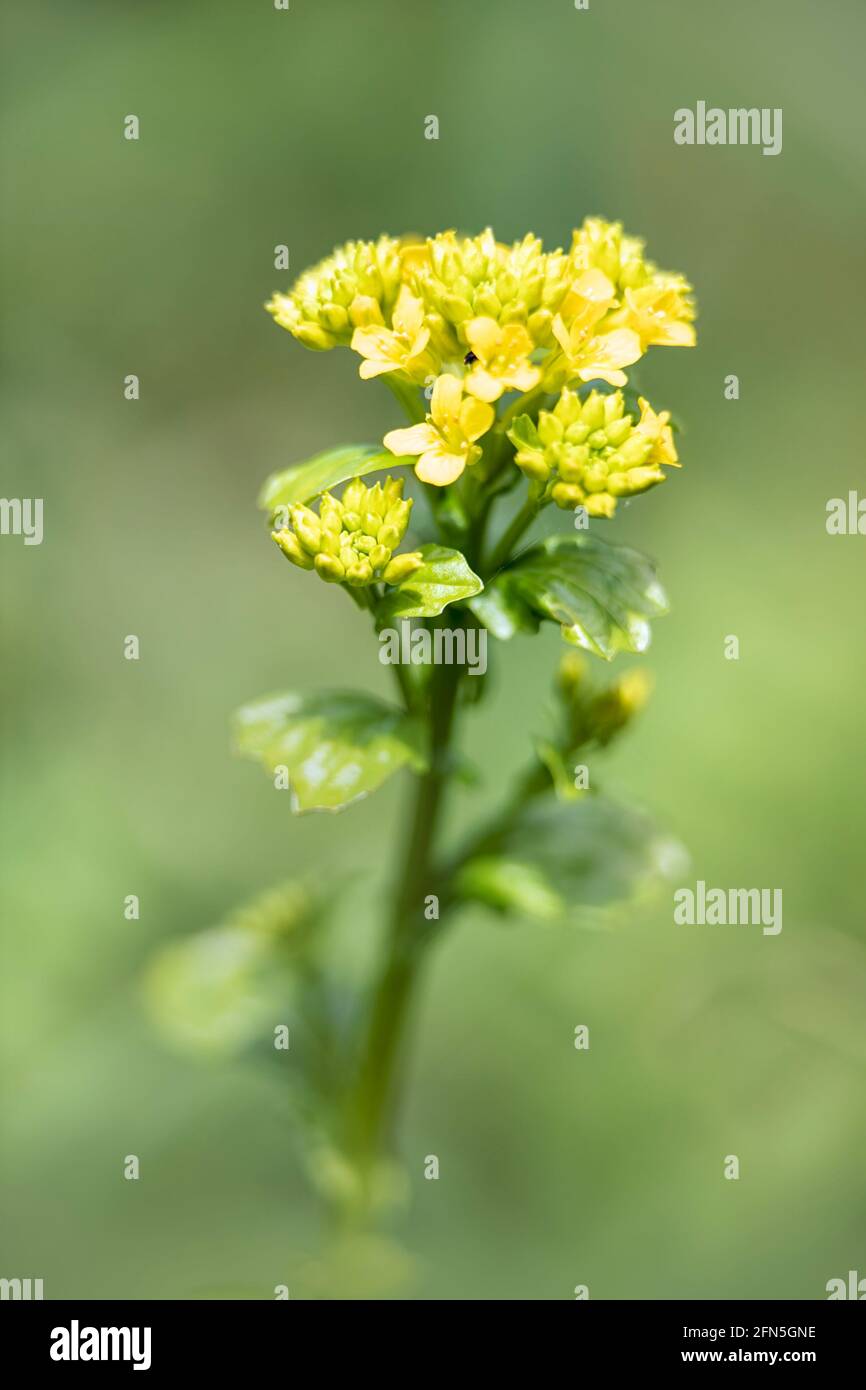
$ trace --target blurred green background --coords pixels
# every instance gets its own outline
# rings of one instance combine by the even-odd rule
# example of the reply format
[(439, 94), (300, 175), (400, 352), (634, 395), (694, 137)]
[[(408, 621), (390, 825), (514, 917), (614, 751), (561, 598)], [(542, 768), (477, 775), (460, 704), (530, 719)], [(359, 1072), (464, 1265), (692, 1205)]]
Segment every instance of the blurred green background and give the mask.
[[(284, 14), (267, 0), (30, 2), (5, 19), (3, 495), (45, 497), (45, 544), (3, 539), (3, 1199), (0, 1275), (44, 1277), (47, 1297), (195, 1297), (234, 1287), (351, 1296), (394, 1292), (387, 1277), (320, 1268), (321, 1217), (296, 1162), (278, 1076), (233, 1062), (199, 1063), (170, 1051), (141, 1010), (140, 977), (156, 946), (217, 922), (229, 908), (297, 870), (387, 869), (400, 845), (406, 778), (341, 816), (294, 820), (259, 769), (231, 757), (227, 721), (239, 702), (272, 690), (348, 684), (389, 689), (366, 624), (341, 593), (289, 568), (269, 542), (253, 503), (264, 475), (333, 443), (371, 439), (398, 422), (388, 392), (360, 382), (350, 353), (307, 354), (260, 307), (289, 277), (273, 270), (273, 246), (288, 244), (293, 275), (347, 237), (492, 225), (502, 240), (533, 230), (557, 246), (588, 213), (623, 219), (661, 265), (687, 272), (699, 293), (699, 350), (650, 353), (644, 374), (652, 400), (683, 418), (683, 473), (625, 510), (608, 531), (656, 555), (674, 606), (648, 653), (657, 688), (648, 713), (608, 760), (607, 787), (650, 808), (691, 850), (687, 882), (783, 888), (785, 929), (674, 927), (669, 896), (602, 931), (498, 925), (478, 912), (447, 935), (425, 983), (400, 1138), (412, 1192), (399, 1232), (413, 1266), (401, 1296), (434, 1299), (561, 1299), (586, 1282), (592, 1298), (820, 1298), (828, 1278), (866, 1267), (863, 843), (864, 538), (826, 535), (825, 502), (863, 483), (860, 431), (863, 296), (862, 3), (616, 0), (414, 4), (295, 0)], [(560, 644), (553, 632), (503, 648), (495, 692), (463, 732), (488, 774), (488, 789), (459, 793), (450, 824), (472, 824), (526, 754)], [(673, 110), (696, 103), (784, 108), (784, 149), (675, 147)], [(345, 969), (356, 971), (381, 923), (381, 896), (358, 880)], [(123, 1155), (140, 1155), (141, 1181), (123, 1181)], [(141, 376), (140, 402), (122, 399), (126, 373)], [(440, 1182), (422, 1180), (425, 1154), (440, 1156)], [(126, 894), (141, 895), (141, 921), (123, 920)], [(125, 634), (140, 636), (141, 661), (122, 659)], [(590, 1025), (590, 1052), (574, 1052), (575, 1024)], [(139, 143), (121, 138), (127, 113), (141, 118)], [(741, 1181), (723, 1180), (723, 1157), (739, 1155)], [(725, 374), (740, 375), (741, 400), (723, 399)], [(439, 115), (439, 142), (423, 139), (425, 115)], [(740, 661), (724, 660), (725, 635), (739, 636)]]

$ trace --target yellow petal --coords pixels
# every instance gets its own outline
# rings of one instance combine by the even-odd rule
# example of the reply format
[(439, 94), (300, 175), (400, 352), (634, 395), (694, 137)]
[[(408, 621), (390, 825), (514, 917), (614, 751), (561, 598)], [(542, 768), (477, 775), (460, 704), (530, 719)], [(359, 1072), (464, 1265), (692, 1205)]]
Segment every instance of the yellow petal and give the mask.
[(602, 380), (614, 387), (621, 388), (627, 385), (628, 378), (625, 373), (599, 361), (593, 361), (589, 366), (581, 367), (577, 372), (578, 378), (585, 383), (594, 380)]
[(496, 353), (502, 339), (502, 330), (496, 320), (491, 317), (482, 316), (470, 320), (465, 326), (466, 338), (474, 353), (485, 362)]
[(461, 431), (466, 439), (473, 442), (489, 430), (495, 419), (495, 411), (491, 405), (468, 397), (461, 406), (459, 416), (459, 423)]
[(430, 329), (424, 326), (420, 330), (411, 341), (405, 356), (407, 360), (415, 357), (421, 354), (428, 344), (430, 337)]
[(643, 350), (639, 336), (632, 329), (618, 329), (593, 339), (581, 356), (578, 374), (582, 380), (587, 381), (597, 377), (619, 388), (627, 383), (627, 378), (618, 369), (632, 364), (640, 358)]
[(424, 314), (422, 301), (412, 294), (408, 286), (404, 284), (401, 288), (393, 311), (392, 320), (395, 329), (411, 338), (417, 334), (422, 327)]
[(512, 388), (524, 393), (532, 389), (537, 385), (541, 375), (541, 369), (529, 363), (520, 365), (513, 373), (511, 379)]
[(561, 315), (557, 314), (554, 319), (552, 327), (553, 333), (563, 352), (568, 352), (570, 343), (570, 334)]
[(502, 330), (500, 351), (511, 361), (523, 357), (527, 357), (533, 349), (534, 343), (526, 328), (520, 324), (509, 324)]
[(388, 356), (388, 350), (393, 340), (393, 335), (388, 329), (371, 327), (355, 329), (351, 341), (351, 349), (365, 357), (378, 358), (384, 358)]
[(397, 370), (399, 363), (392, 361), (380, 359), (363, 358), (359, 366), (359, 376), (365, 380), (372, 379), (382, 374)]
[(463, 385), (461, 379), (449, 374), (443, 374), (437, 378), (433, 388), (431, 403), (431, 413), (434, 423), (444, 430), (456, 419), (463, 391)]
[(476, 367), (465, 380), (466, 391), (480, 401), (493, 402), (499, 399), (505, 389), (503, 383), (481, 367)]
[(415, 466), (416, 475), (423, 481), (438, 486), (445, 486), (456, 480), (464, 472), (465, 462), (464, 456), (448, 452), (438, 444), (419, 458)]
[(591, 269), (584, 272), (571, 287), (571, 293), (577, 294), (583, 299), (594, 303), (609, 302), (614, 298), (615, 292), (614, 286), (607, 276), (599, 269)]
[(430, 423), (420, 423), (413, 426), (388, 432), (384, 437), (383, 443), (395, 456), (420, 455), (440, 444), (439, 435)]
[(692, 324), (683, 322), (669, 321), (662, 331), (664, 336), (656, 340), (657, 345), (683, 346), (692, 347), (696, 345), (696, 331)]

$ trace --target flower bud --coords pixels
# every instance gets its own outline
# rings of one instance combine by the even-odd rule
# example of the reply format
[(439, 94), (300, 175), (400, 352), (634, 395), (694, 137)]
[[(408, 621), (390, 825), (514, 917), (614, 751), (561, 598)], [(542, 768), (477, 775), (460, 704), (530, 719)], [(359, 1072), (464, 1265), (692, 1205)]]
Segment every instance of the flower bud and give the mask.
[(647, 672), (636, 667), (605, 686), (598, 685), (591, 677), (589, 668), (578, 655), (569, 653), (561, 663), (554, 685), (561, 712), (560, 735), (556, 746), (566, 764), (573, 763), (578, 750), (594, 744), (605, 746), (644, 708), (653, 686)]
[(394, 557), (393, 552), (405, 535), (413, 502), (402, 497), (403, 478), (389, 478), (369, 489), (359, 477), (347, 483), (340, 500), (327, 491), (320, 496), (318, 514), (305, 505), (294, 505), (289, 512), (291, 528), (273, 532), (273, 538), (288, 559), (301, 568), (314, 568), (324, 580), (360, 587), (382, 582), (393, 584), (418, 568), (423, 559), (418, 552)]
[(371, 583), (374, 577), (372, 564), (366, 558), (360, 558), (353, 563), (346, 564), (346, 582), (355, 587), (360, 587)]
[(474, 298), (474, 308), (477, 315), (489, 317), (498, 321), (502, 308), (502, 303), (492, 289), (484, 288), (477, 293)]
[(290, 516), (292, 526), (301, 543), (311, 556), (318, 553), (321, 543), (321, 528), (317, 515), (304, 506), (298, 506), (291, 509)]
[(397, 585), (423, 565), (423, 558), (419, 551), (402, 554), (392, 559), (384, 571), (383, 576), (384, 581), (390, 585)]
[(275, 531), (272, 532), (272, 537), (276, 543), (289, 560), (301, 568), (309, 570), (313, 568), (313, 559), (301, 545), (296, 535), (288, 530)]
[(328, 304), (323, 306), (320, 312), (320, 322), (336, 336), (345, 330), (349, 322), (349, 316), (347, 310), (340, 304)]
[(329, 582), (340, 582), (344, 577), (345, 572), (343, 564), (336, 556), (321, 552), (315, 557), (314, 565), (319, 576)]
[[(443, 349), (450, 338), (453, 356), (460, 344), (467, 345), (466, 325), (482, 318), (501, 326), (525, 325), (529, 336), (529, 351), (551, 345), (553, 318), (568, 293), (576, 272), (573, 261), (560, 250), (545, 254), (540, 239), (531, 235), (512, 245), (499, 243), (489, 228), (474, 238), (460, 238), (451, 230), (429, 240), (427, 259), (416, 261), (409, 276), (414, 291), (435, 312), (428, 317), (432, 342)], [(434, 321), (440, 315), (445, 324)]]
[(367, 490), (359, 477), (348, 483), (344, 489), (341, 501), (345, 512), (359, 513), (362, 509)]

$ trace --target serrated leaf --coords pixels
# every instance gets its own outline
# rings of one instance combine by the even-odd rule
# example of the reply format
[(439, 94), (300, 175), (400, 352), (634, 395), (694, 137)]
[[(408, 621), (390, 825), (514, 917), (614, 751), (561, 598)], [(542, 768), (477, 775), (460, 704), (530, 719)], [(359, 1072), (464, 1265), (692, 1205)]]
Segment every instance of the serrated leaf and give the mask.
[(650, 643), (650, 619), (667, 613), (667, 599), (658, 580), (653, 562), (636, 550), (608, 543), (589, 535), (553, 536), (533, 547), (488, 582), (485, 592), (472, 599), (468, 606), (494, 635), (506, 641), (518, 632), (535, 632), (543, 619), (558, 622), (565, 640), (610, 661), (619, 651), (643, 652)]
[(471, 570), (462, 552), (434, 543), (419, 547), (425, 563), (401, 583), (388, 591), (378, 610), (378, 621), (382, 624), (406, 618), (434, 617), (440, 615), (445, 607), (458, 600), (464, 600), (480, 593), (483, 588), (482, 580)]
[(310, 459), (273, 474), (263, 484), (258, 501), (259, 508), (272, 513), (276, 508), (310, 502), (322, 492), (352, 478), (400, 466), (395, 457), (379, 445), (346, 445), (320, 453)]
[(647, 816), (594, 795), (566, 805), (549, 795), (534, 798), (521, 807), (506, 829), (490, 836), (459, 872), (456, 889), (462, 896), (486, 903), (498, 910), (542, 919), (578, 917), (642, 897), (684, 868), (685, 855), (680, 845), (656, 827)]
[(424, 767), (423, 732), (417, 720), (372, 696), (353, 692), (329, 692), (318, 695), (282, 694), (255, 701), (237, 712), (235, 725), (237, 751), (259, 761), (271, 775), (280, 765), (288, 768), (293, 811), (329, 810), (335, 812), (373, 791), (405, 764), (419, 771)]

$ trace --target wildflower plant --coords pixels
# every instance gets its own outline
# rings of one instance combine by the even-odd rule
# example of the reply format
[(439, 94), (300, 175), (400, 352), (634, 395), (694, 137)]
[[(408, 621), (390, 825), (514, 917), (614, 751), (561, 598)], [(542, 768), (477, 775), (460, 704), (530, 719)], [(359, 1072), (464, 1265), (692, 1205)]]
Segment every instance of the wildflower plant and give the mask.
[[(430, 947), (468, 904), (515, 917), (555, 920), (593, 917), (645, 890), (664, 870), (666, 842), (643, 815), (610, 803), (599, 791), (594, 756), (620, 735), (648, 699), (650, 681), (635, 667), (611, 683), (593, 677), (589, 661), (647, 649), (651, 620), (666, 613), (666, 599), (649, 558), (602, 536), (621, 505), (666, 481), (679, 462), (670, 415), (636, 392), (631, 369), (651, 348), (695, 345), (692, 288), (681, 275), (659, 270), (620, 225), (592, 217), (574, 232), (570, 248), (547, 251), (533, 234), (507, 246), (489, 230), (468, 238), (449, 230), (426, 240), (387, 237), (341, 246), (266, 305), (275, 322), (308, 349), (354, 353), (361, 379), (385, 382), (402, 414), (376, 444), (339, 446), (269, 477), (260, 496), (274, 544), (296, 570), (294, 602), (304, 604), (303, 584), (323, 581), (343, 589), (380, 635), (395, 625), (489, 635), (493, 649), (543, 624), (558, 624), (566, 649), (553, 681), (552, 717), (546, 731), (514, 730), (527, 744), (527, 767), (483, 825), (454, 847), (443, 834), (445, 798), (463, 766), (454, 744), (465, 707), (484, 698), (490, 678), (453, 661), (394, 664), (395, 700), (353, 691), (283, 693), (247, 704), (236, 717), (236, 746), (287, 787), (294, 812), (342, 811), (404, 768), (416, 781), (378, 960), (349, 1002), (333, 984), (320, 924), (334, 904), (318, 890), (283, 888), (212, 934), (211, 980), (231, 1038), (259, 1036), (278, 981), (284, 979), (301, 1048), (292, 1065), (309, 1174), (333, 1206), (362, 1219), (402, 1190), (392, 1151), (397, 1085), (408, 1020)], [(208, 934), (158, 964), (161, 997), (181, 998), (189, 975), (201, 979)], [(553, 525), (542, 540), (526, 538), (542, 511)], [(234, 1006), (226, 990), (235, 969), (242, 987)], [(211, 1044), (214, 1032), (202, 1017), (195, 1025)]]

